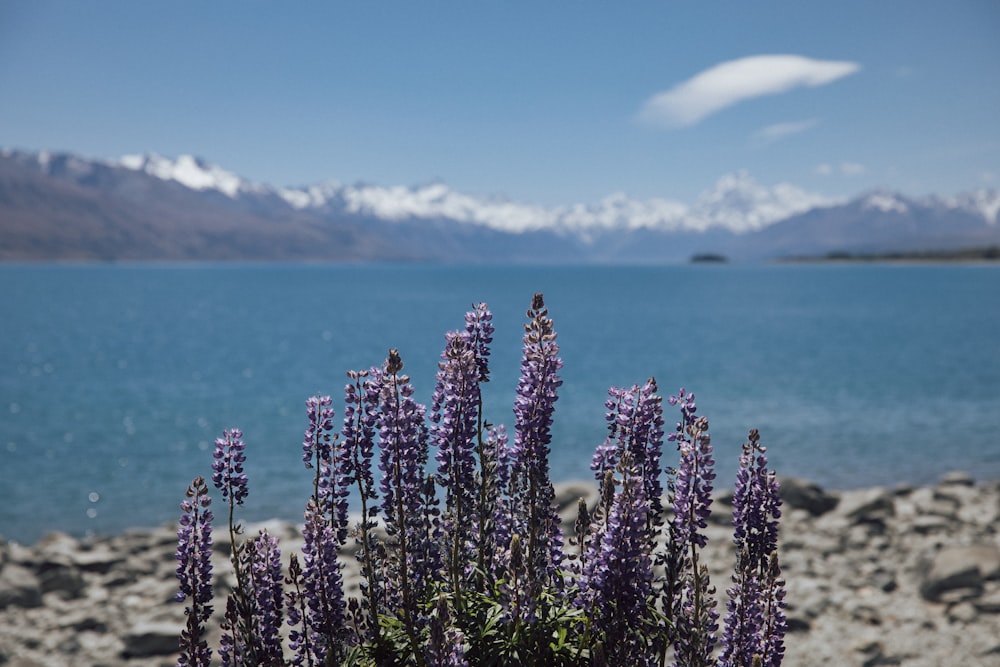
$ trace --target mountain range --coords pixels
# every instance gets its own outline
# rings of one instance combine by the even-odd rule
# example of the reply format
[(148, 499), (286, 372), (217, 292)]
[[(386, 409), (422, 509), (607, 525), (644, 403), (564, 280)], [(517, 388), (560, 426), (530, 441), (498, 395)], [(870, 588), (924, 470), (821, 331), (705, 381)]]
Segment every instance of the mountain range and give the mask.
[(951, 197), (911, 198), (892, 192), (869, 192), (849, 200), (830, 199), (785, 183), (765, 188), (743, 170), (723, 177), (692, 204), (663, 199), (636, 200), (617, 192), (594, 204), (548, 207), (459, 193), (440, 182), (411, 187), (325, 182), (303, 187), (278, 187), (252, 182), (191, 155), (171, 159), (155, 155), (133, 155), (114, 160), (88, 159), (74, 154), (0, 149), (0, 261), (283, 261), (365, 262), (372, 261), (571, 263), (657, 263), (685, 261), (694, 254), (711, 254), (749, 261), (795, 256), (947, 250), (1000, 244), (1000, 192), (982, 189)]

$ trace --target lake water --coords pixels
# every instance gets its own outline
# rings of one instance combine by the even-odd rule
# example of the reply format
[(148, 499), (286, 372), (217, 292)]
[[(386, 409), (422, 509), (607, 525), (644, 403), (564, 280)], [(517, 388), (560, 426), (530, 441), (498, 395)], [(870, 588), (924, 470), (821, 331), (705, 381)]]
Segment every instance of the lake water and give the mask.
[(722, 485), (731, 485), (738, 452), (749, 428), (757, 426), (779, 473), (802, 476), (836, 488), (930, 482), (949, 469), (965, 469), (982, 479), (1000, 478), (1000, 266), (781, 265), (769, 266), (569, 267), (287, 266), (5, 265), (0, 274), (0, 535), (31, 542), (49, 530), (107, 533), (171, 520), (191, 478), (209, 474), (211, 444), (224, 428), (240, 426), (248, 444), (250, 492), (245, 518), (299, 518), (311, 484), (300, 458), (307, 396), (330, 392), (341, 415), (344, 370), (380, 364), (388, 347), (398, 347), (422, 402), (428, 403), (445, 331), (461, 327), (470, 304), (486, 300), (495, 314), (492, 379), (486, 390), (487, 418), (510, 426), (525, 311), (534, 292), (543, 291), (557, 330), (565, 364), (551, 461), (554, 479), (588, 478), (591, 453), (604, 437), (603, 404), (608, 386), (637, 384), (652, 374), (666, 396), (683, 386), (697, 394), (699, 408), (711, 421)]

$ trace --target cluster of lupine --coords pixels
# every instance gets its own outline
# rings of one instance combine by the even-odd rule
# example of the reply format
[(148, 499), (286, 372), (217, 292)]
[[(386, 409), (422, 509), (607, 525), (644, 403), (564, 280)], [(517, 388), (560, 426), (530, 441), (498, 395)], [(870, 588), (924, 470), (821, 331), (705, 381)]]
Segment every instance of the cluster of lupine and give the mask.
[[(564, 542), (549, 474), (551, 428), (562, 368), (554, 327), (541, 295), (536, 295), (528, 312), (511, 443), (504, 428), (485, 420), (481, 385), (488, 381), (492, 315), (483, 303), (467, 314), (463, 329), (446, 334), (430, 410), (418, 403), (398, 352), (391, 349), (383, 366), (348, 373), (342, 429), (336, 434), (330, 396), (309, 398), (302, 461), (313, 471), (312, 494), (305, 505), (302, 555), (292, 554), (284, 575), (277, 540), (265, 533), (243, 538), (234, 511), (247, 498), (243, 433), (232, 429), (216, 442), (212, 480), (228, 504), (234, 586), (227, 599), (219, 657), (223, 665), (256, 666), (413, 665), (421, 667), (472, 665), (676, 665), (773, 666), (782, 663), (785, 595), (776, 552), (780, 504), (777, 484), (754, 429), (741, 455), (733, 512), (737, 558), (721, 635), (714, 588), (700, 556), (711, 506), (714, 460), (707, 419), (697, 414), (694, 396), (682, 390), (667, 402), (680, 408), (681, 419), (666, 440), (677, 445), (678, 466), (665, 468), (663, 400), (654, 381), (609, 391), (607, 407), (608, 436), (594, 455), (592, 466), (601, 494), (594, 508), (581, 501), (574, 535)], [(188, 489), (178, 533), (179, 599), (189, 601), (178, 665), (208, 666), (213, 656), (203, 637), (212, 614), (212, 515), (207, 483), (199, 476)], [(362, 578), (360, 598), (346, 598), (341, 571), (347, 539), (355, 539)], [(352, 494), (361, 502), (360, 521), (349, 527), (348, 500)]]

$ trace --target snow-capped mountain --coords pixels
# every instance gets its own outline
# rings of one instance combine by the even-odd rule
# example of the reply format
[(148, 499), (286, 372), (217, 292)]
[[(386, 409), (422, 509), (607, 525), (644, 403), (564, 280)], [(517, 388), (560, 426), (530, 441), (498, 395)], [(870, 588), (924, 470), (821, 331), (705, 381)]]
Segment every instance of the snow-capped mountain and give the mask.
[(618, 192), (593, 203), (549, 207), (456, 192), (441, 182), (412, 187), (323, 182), (303, 187), (279, 187), (252, 182), (209, 162), (192, 156), (133, 155), (113, 160), (93, 160), (63, 153), (0, 150), (0, 259), (305, 259), (334, 261), (384, 259), (439, 261), (653, 262), (686, 260), (693, 253), (720, 252), (737, 259), (757, 259), (776, 256), (957, 247), (1000, 243), (1000, 192), (981, 190), (949, 197), (910, 198), (891, 192), (870, 192), (850, 201), (833, 200), (786, 183), (762, 186), (744, 170), (725, 175), (690, 204), (668, 199), (637, 200)]
[(832, 205), (835, 201), (783, 183), (768, 189), (755, 182), (747, 172), (742, 171), (723, 177), (692, 205), (668, 199), (635, 200), (620, 192), (609, 195), (595, 204), (581, 204), (547, 207), (510, 201), (502, 198), (479, 198), (453, 191), (444, 184), (435, 183), (418, 187), (344, 186), (333, 182), (301, 189), (282, 189), (279, 195), (297, 209), (319, 209), (338, 201), (348, 213), (395, 221), (411, 219), (443, 219), (480, 225), (503, 232), (550, 231), (586, 233), (602, 230), (627, 229), (646, 229), (664, 231), (702, 231), (715, 227), (737, 232), (756, 230), (776, 221), (817, 206)]
[(937, 198), (930, 198), (926, 201), (928, 205), (941, 207), (947, 209), (957, 209), (966, 211), (974, 215), (980, 215), (988, 224), (995, 225), (1000, 221), (1000, 192), (993, 190), (980, 189), (975, 191), (961, 194), (953, 197)]
[(128, 169), (143, 172), (163, 180), (174, 181), (195, 190), (216, 190), (230, 197), (234, 198), (243, 193), (267, 191), (265, 187), (247, 182), (235, 174), (190, 155), (183, 155), (173, 160), (154, 154), (147, 155), (127, 155), (116, 161), (110, 161), (111, 166), (117, 164)]
[(821, 195), (806, 192), (785, 182), (769, 188), (759, 184), (745, 170), (725, 175), (692, 205), (666, 199), (635, 200), (620, 192), (609, 195), (595, 204), (581, 204), (547, 207), (510, 201), (502, 198), (480, 198), (453, 191), (444, 183), (433, 183), (416, 187), (367, 185), (342, 185), (334, 180), (299, 188), (277, 188), (245, 180), (233, 173), (194, 156), (183, 155), (173, 160), (155, 154), (126, 156), (104, 163), (142, 172), (163, 180), (176, 182), (195, 190), (214, 190), (234, 199), (247, 194), (263, 195), (274, 194), (298, 211), (341, 208), (348, 213), (391, 221), (418, 219), (442, 219), (485, 226), (503, 232), (557, 230), (563, 232), (584, 232), (614, 229), (647, 229), (665, 231), (702, 231), (715, 227), (737, 232), (753, 231), (800, 212), (838, 203)]

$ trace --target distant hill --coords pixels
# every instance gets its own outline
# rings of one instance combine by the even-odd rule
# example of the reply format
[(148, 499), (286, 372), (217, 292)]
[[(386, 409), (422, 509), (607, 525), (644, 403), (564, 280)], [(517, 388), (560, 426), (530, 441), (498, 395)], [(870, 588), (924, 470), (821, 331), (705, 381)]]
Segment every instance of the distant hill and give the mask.
[(1000, 241), (1000, 225), (997, 221), (997, 203), (1000, 198), (993, 192), (991, 197), (978, 193), (948, 199), (936, 198), (917, 200), (886, 192), (873, 192), (836, 207), (819, 208), (796, 215), (776, 223), (741, 241), (741, 255), (762, 258), (839, 254), (846, 255), (864, 255), (945, 251), (990, 246)]
[(833, 252), (820, 256), (785, 257), (780, 261), (795, 262), (955, 262), (1000, 262), (1000, 246), (994, 245), (984, 247), (966, 248), (951, 250), (940, 250), (904, 251), (863, 254), (857, 254), (846, 252)]
[(226, 261), (624, 263), (684, 262), (693, 256), (724, 256), (736, 262), (792, 256), (950, 250), (1000, 244), (1000, 193), (983, 190), (950, 198), (910, 199), (894, 193), (873, 192), (848, 202), (831, 201), (784, 184), (768, 188), (758, 185), (744, 171), (726, 176), (690, 206), (667, 200), (635, 201), (619, 193), (590, 206), (543, 207), (455, 193), (440, 182), (413, 188), (325, 183), (299, 188), (282, 188), (251, 182), (194, 157), (129, 156), (118, 160), (92, 160), (69, 154), (0, 150), (0, 261)]

